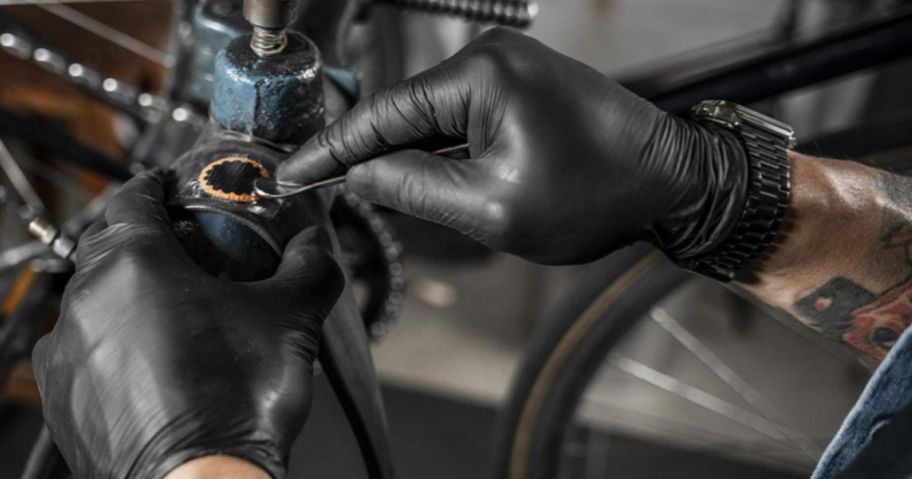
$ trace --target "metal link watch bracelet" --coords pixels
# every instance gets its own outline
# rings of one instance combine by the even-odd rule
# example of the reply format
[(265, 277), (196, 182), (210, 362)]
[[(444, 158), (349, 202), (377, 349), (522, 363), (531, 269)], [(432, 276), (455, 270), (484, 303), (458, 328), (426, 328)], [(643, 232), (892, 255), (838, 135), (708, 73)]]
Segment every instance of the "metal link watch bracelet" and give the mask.
[(790, 190), (790, 169), (788, 150), (794, 147), (796, 142), (793, 129), (788, 125), (737, 104), (720, 100), (708, 100), (695, 105), (692, 110), (693, 118), (699, 122), (715, 125), (735, 133), (744, 144), (748, 162), (748, 181), (745, 204), (738, 221), (727, 238), (711, 252), (678, 262), (681, 266), (722, 282), (732, 281), (738, 271), (760, 255), (775, 239), (789, 204)]

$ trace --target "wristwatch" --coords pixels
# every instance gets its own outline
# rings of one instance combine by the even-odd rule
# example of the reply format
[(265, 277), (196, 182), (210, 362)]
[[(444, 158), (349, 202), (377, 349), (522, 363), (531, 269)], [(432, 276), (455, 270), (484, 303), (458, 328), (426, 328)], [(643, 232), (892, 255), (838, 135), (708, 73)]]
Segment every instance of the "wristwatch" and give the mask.
[(757, 257), (774, 241), (789, 204), (790, 188), (790, 166), (787, 152), (796, 145), (793, 128), (786, 124), (735, 103), (719, 100), (702, 101), (692, 108), (692, 116), (698, 122), (717, 126), (735, 133), (741, 141), (747, 154), (748, 166), (748, 180), (745, 203), (739, 219), (726, 239), (711, 251), (701, 255), (679, 261), (679, 265), (722, 282), (731, 281), (739, 270)]

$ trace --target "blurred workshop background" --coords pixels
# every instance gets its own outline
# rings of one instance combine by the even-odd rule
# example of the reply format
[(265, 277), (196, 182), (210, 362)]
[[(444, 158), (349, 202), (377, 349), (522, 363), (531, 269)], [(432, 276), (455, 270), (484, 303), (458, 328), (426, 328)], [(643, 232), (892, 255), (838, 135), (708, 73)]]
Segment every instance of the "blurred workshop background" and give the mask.
[[(641, 296), (648, 304), (626, 334), (598, 360), (602, 364), (585, 384), (578, 403), (568, 404), (573, 419), (559, 445), (561, 478), (806, 478), (868, 378), (872, 368), (835, 343), (814, 335), (794, 322), (720, 286), (689, 276), (680, 276), (666, 294)], [(398, 237), (407, 282), (396, 320), (375, 328), (374, 361), (383, 386), (393, 450), (400, 477), (444, 479), (493, 477), (511, 444), (501, 415), (528, 347), (539, 341), (543, 325), (587, 310), (613, 282), (630, 263), (613, 258), (582, 266), (546, 267), (493, 252), (446, 229), (388, 212), (379, 212)], [(683, 77), (815, 40), (867, 22), (893, 16), (902, 2), (801, 0), (540, 0), (538, 14), (527, 34), (641, 91), (657, 91)], [(905, 145), (890, 137), (870, 148), (871, 125), (894, 124), (895, 116), (910, 108), (909, 61), (895, 61), (782, 94), (754, 105), (794, 126), (805, 149), (842, 157), (864, 154), (874, 163), (903, 156)], [(326, 380), (319, 377), (312, 415), (293, 453), (291, 478), (366, 478), (354, 438)], [(123, 126), (101, 140), (94, 132), (98, 123), (117, 122), (107, 110), (82, 106), (87, 100), (60, 100), (71, 93), (50, 79), (35, 89), (35, 73), (19, 73), (27, 66), (7, 53), (0, 54), (0, 105), (7, 108), (25, 103), (54, 111), (63, 126), (115, 157), (124, 138), (136, 133)], [(397, 20), (403, 74), (412, 75), (451, 55), (484, 28), (461, 20), (380, 8)], [(86, 17), (154, 44), (162, 44), (161, 30), (147, 28), (150, 21), (168, 22), (159, 1), (74, 3), (69, 6)], [(0, 411), (0, 425), (34, 429), (39, 422), (26, 364), (12, 371)], [(153, 90), (159, 88), (147, 60), (117, 49), (108, 51), (87, 39), (89, 47), (77, 53), (86, 64), (120, 65), (105, 71)], [(52, 10), (31, 6), (0, 6), (0, 10), (26, 21), (51, 37), (76, 30)], [(0, 436), (0, 477), (15, 477), (31, 443), (5, 433)], [(15, 219), (4, 216), (2, 246), (6, 249), (25, 240), (25, 234), (13, 233)], [(619, 254), (628, 257), (646, 254), (641, 248)], [(874, 133), (890, 136), (887, 126)]]

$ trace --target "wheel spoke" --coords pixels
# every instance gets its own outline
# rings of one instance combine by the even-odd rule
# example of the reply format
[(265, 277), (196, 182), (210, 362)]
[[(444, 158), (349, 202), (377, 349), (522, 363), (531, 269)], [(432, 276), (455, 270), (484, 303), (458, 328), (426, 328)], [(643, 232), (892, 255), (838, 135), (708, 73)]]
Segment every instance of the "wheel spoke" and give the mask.
[(45, 210), (45, 206), (28, 179), (17, 162), (13, 157), (2, 140), (0, 140), (0, 168), (5, 174), (22, 204), (29, 209), (27, 212), (20, 212), (20, 217), (24, 213), (26, 217), (36, 216), (42, 214)]
[(752, 412), (730, 403), (704, 391), (654, 369), (640, 362), (619, 354), (611, 354), (608, 359), (608, 363), (615, 368), (647, 383), (751, 429), (758, 433), (779, 441), (785, 441), (786, 435), (782, 426), (775, 424), (758, 414)]
[(111, 27), (79, 11), (60, 2), (37, 1), (25, 0), (20, 4), (27, 5), (33, 5), (73, 24), (131, 52), (167, 68), (173, 68), (175, 61), (174, 56), (158, 49), (138, 39)]
[(797, 447), (804, 453), (810, 457), (816, 459), (822, 454), (822, 448), (808, 437), (796, 429), (792, 423), (765, 397), (754, 388), (692, 334), (663, 308), (655, 306), (650, 313), (650, 318), (690, 352), (716, 376), (732, 389), (737, 395), (743, 399), (773, 424), (788, 424), (788, 427), (780, 426), (788, 441)]
[(83, 4), (106, 3), (129, 3), (152, 2), (171, 2), (174, 0), (0, 0), (0, 6), (36, 5), (61, 4)]

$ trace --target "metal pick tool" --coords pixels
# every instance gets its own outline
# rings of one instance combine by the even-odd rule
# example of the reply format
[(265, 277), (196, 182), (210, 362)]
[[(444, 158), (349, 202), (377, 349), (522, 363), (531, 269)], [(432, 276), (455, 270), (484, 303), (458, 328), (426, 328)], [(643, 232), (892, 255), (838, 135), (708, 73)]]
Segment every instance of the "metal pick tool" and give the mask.
[[(254, 181), (254, 191), (257, 196), (264, 199), (278, 199), (292, 196), (312, 190), (339, 184), (346, 180), (346, 176), (343, 175), (312, 183), (305, 185), (278, 182), (268, 178), (259, 178)], [(468, 144), (461, 144), (432, 151), (432, 154), (458, 159), (465, 158), (468, 156)]]
[(254, 181), (254, 190), (256, 195), (261, 198), (272, 199), (277, 199), (289, 197), (309, 191), (342, 183), (346, 180), (346, 176), (339, 176), (305, 185), (291, 184), (282, 183), (266, 178), (259, 178)]

